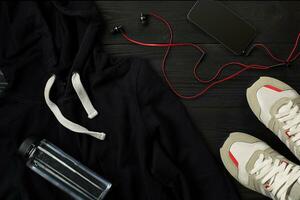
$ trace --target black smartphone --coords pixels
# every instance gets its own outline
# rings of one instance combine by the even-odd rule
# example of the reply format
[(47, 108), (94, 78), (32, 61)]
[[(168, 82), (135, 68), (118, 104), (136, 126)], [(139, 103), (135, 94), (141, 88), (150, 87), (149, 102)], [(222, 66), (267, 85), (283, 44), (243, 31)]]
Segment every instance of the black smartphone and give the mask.
[(251, 25), (235, 13), (221, 3), (216, 1), (210, 0), (201, 0), (196, 2), (189, 12), (187, 16), (188, 20), (197, 26), (212, 37), (214, 38), (235, 54), (237, 55), (241, 55), (245, 53), (248, 47), (253, 40), (256, 34), (256, 29)]

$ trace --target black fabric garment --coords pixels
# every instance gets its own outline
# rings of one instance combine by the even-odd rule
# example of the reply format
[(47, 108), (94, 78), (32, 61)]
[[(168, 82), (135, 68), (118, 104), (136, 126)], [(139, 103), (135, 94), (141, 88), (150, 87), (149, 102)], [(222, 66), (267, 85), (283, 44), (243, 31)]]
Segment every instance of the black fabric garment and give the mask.
[[(71, 199), (68, 195), (56, 188), (26, 167), (24, 162), (17, 154), (18, 147), (25, 138), (32, 136), (47, 139), (91, 169), (112, 182), (112, 189), (105, 199), (110, 200), (184, 200), (214, 199), (233, 200), (237, 199), (236, 194), (220, 170), (215, 161), (204, 145), (199, 134), (193, 126), (184, 107), (164, 85), (160, 79), (143, 60), (132, 58), (111, 58), (102, 52), (99, 33), (103, 27), (94, 3), (88, 2), (57, 3), (51, 2), (0, 2), (0, 66), (8, 81), (9, 87), (7, 94), (0, 102), (0, 200), (36, 200)], [(47, 106), (43, 97), (45, 84), (52, 74), (56, 74), (57, 78), (50, 95), (52, 101), (56, 103), (65, 117), (91, 130), (103, 131), (107, 134), (106, 139), (102, 141), (88, 135), (72, 132), (61, 125)], [(76, 70), (81, 76), (83, 84), (93, 104), (99, 112), (98, 116), (89, 120), (70, 82), (70, 77)]]

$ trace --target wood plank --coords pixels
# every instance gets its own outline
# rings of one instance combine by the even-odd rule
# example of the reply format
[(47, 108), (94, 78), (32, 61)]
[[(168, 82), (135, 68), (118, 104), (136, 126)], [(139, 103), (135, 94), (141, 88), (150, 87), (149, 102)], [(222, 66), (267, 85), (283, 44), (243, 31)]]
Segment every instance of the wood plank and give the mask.
[[(129, 35), (137, 39), (155, 42), (163, 42), (167, 40), (167, 33), (165, 28), (161, 23), (151, 19), (148, 27), (142, 26), (139, 22), (139, 16), (141, 12), (147, 13), (153, 11), (158, 13), (170, 21), (175, 31), (175, 41), (180, 42), (209, 43), (217, 43), (199, 29), (186, 20), (186, 14), (195, 2), (193, 1), (97, 1), (97, 4), (106, 24), (106, 29), (104, 35), (104, 44), (122, 44), (128, 42), (121, 38), (116, 37), (112, 37), (109, 31), (113, 26), (122, 24), (126, 29)], [(300, 1), (225, 1), (224, 4), (256, 27), (258, 34), (256, 41), (261, 41), (265, 43), (291, 43), (294, 39), (300, 30)]]
[[(262, 72), (252, 71), (246, 72), (236, 79), (223, 84), (214, 88), (204, 96), (194, 101), (183, 101), (195, 125), (201, 134), (208, 147), (215, 156), (219, 157), (219, 149), (224, 141), (232, 131), (241, 131), (252, 135), (261, 139), (269, 144), (276, 150), (292, 161), (297, 162), (297, 160), (282, 142), (261, 123), (258, 121), (248, 106), (245, 96), (246, 88), (260, 76), (264, 75), (274, 77), (286, 81), (295, 89), (300, 90), (299, 75), (299, 60), (290, 67), (285, 67)], [(192, 67), (198, 56), (191, 48), (178, 48), (173, 50), (168, 63), (168, 68), (169, 74), (174, 83), (179, 90), (185, 93), (194, 93), (199, 89), (198, 84), (193, 81), (192, 72)], [(252, 55), (247, 58), (234, 56), (218, 44), (200, 44), (208, 51), (208, 55), (199, 72), (205, 77), (211, 76), (220, 64), (232, 60), (238, 60), (249, 63), (270, 63), (269, 59), (265, 55), (262, 51), (254, 51)], [(160, 65), (163, 49), (143, 47), (128, 44), (130, 45), (105, 45), (105, 50), (114, 56), (135, 56), (145, 58), (149, 60), (153, 68), (160, 74)], [(242, 199), (253, 200), (266, 200), (269, 199), (257, 193), (251, 191), (242, 186), (228, 175), (236, 185), (238, 191)], [(275, 54), (280, 55), (284, 58), (286, 58), (292, 44), (270, 44), (270, 48), (274, 50)], [(220, 166), (224, 165), (219, 160)]]
[[(269, 59), (260, 51), (255, 51), (250, 57), (239, 57), (233, 55), (193, 25), (186, 20), (186, 14), (195, 1), (98, 1), (97, 4), (103, 17), (103, 22), (106, 26), (103, 32), (103, 43), (104, 50), (113, 56), (135, 56), (148, 59), (152, 67), (161, 75), (160, 64), (164, 49), (142, 47), (130, 44), (119, 35), (111, 35), (108, 30), (116, 24), (122, 24), (133, 38), (144, 41), (163, 42), (168, 40), (167, 33), (163, 25), (151, 18), (148, 28), (140, 25), (138, 17), (141, 11), (146, 13), (150, 11), (155, 11), (170, 21), (174, 29), (176, 42), (193, 42), (201, 45), (208, 53), (199, 70), (200, 74), (205, 78), (212, 76), (221, 64), (233, 60), (238, 60), (248, 63), (270, 63)], [(266, 71), (249, 71), (244, 73), (239, 77), (215, 87), (205, 95), (194, 101), (183, 101), (196, 127), (202, 135), (204, 141), (215, 156), (219, 156), (218, 150), (231, 131), (242, 131), (253, 135), (267, 142), (275, 149), (295, 162), (297, 161), (287, 148), (266, 128), (255, 117), (248, 106), (245, 96), (246, 89), (260, 76), (271, 76), (283, 80), (300, 92), (299, 71), (300, 60), (291, 67), (284, 67)], [(257, 41), (268, 43), (277, 55), (286, 58), (293, 42), (300, 29), (300, 1), (224, 1), (223, 3), (256, 27), (258, 31)], [(193, 79), (192, 68), (199, 54), (189, 47), (173, 48), (167, 63), (168, 74), (178, 90), (186, 94), (193, 94), (203, 87)], [(269, 199), (243, 187), (235, 181), (242, 199), (253, 200), (262, 200)], [(225, 74), (231, 73), (238, 68), (234, 67), (225, 71)], [(3, 77), (0, 72), (0, 82), (3, 82)], [(0, 94), (3, 87), (0, 83)], [(219, 168), (223, 168), (221, 162)]]
[[(252, 70), (245, 72), (240, 76), (213, 88), (206, 94), (195, 101), (185, 101), (186, 105), (190, 107), (218, 107), (216, 108), (233, 107), (246, 106), (245, 97), (246, 88), (248, 87), (261, 76), (270, 76), (286, 81), (297, 90), (300, 90), (300, 83), (298, 80), (300, 71), (299, 60), (290, 67), (281, 67), (266, 71), (256, 71)], [(198, 83), (193, 77), (193, 67), (199, 55), (193, 49), (184, 47), (185, 48), (173, 48), (173, 49), (167, 62), (167, 70), (170, 78), (178, 90), (179, 91), (185, 94), (193, 94), (203, 88), (203, 85)], [(201, 45), (208, 53), (198, 72), (202, 77), (206, 79), (210, 77), (214, 74), (221, 64), (234, 60), (238, 60), (242, 62), (249, 63), (267, 64), (272, 63), (262, 50), (253, 51), (253, 54), (247, 57), (234, 56), (218, 44), (203, 44)], [(135, 45), (107, 45), (104, 50), (113, 56), (134, 56), (148, 59), (154, 69), (161, 75), (160, 66), (161, 61), (164, 50), (160, 48), (152, 47), (142, 47)], [(271, 49), (273, 49), (275, 54), (283, 58), (287, 58), (287, 53), (290, 51), (291, 45), (287, 44), (281, 44), (277, 45), (269, 45)], [(236, 71), (238, 68), (234, 66), (224, 71), (225, 75)]]
[[(214, 88), (207, 94), (194, 101), (183, 101), (195, 125), (201, 134), (208, 147), (215, 156), (219, 157), (219, 149), (224, 141), (228, 136), (230, 132), (237, 131), (241, 131), (252, 135), (261, 139), (269, 144), (276, 150), (291, 160), (297, 163), (297, 160), (279, 139), (260, 122), (256, 118), (248, 106), (245, 96), (246, 88), (250, 86), (260, 76), (271, 76), (285, 81), (300, 92), (299, 73), (300, 73), (299, 60), (291, 67), (284, 67), (275, 69), (268, 71), (250, 71), (246, 72), (239, 77)], [(168, 71), (171, 78), (174, 83), (179, 90), (185, 93), (194, 93), (199, 89), (198, 84), (193, 81), (192, 70), (193, 65), (196, 60), (198, 55), (189, 48), (178, 48), (173, 50), (168, 63)], [(269, 59), (265, 55), (262, 51), (254, 51), (252, 55), (246, 58), (234, 56), (219, 45), (215, 44), (201, 44), (209, 53), (199, 72), (205, 77), (211, 76), (216, 70), (219, 65), (230, 60), (238, 60), (249, 63), (270, 63)], [(106, 45), (105, 50), (113, 56), (134, 56), (148, 59), (155, 70), (161, 75), (160, 70), (160, 65), (163, 49), (143, 47), (132, 45)], [(242, 199), (262, 199), (268, 199), (261, 195), (254, 193), (235, 182), (241, 195)], [(275, 54), (282, 55), (284, 59), (292, 46), (289, 44), (273, 44), (269, 47), (274, 50)], [(232, 73), (232, 70), (227, 71)]]

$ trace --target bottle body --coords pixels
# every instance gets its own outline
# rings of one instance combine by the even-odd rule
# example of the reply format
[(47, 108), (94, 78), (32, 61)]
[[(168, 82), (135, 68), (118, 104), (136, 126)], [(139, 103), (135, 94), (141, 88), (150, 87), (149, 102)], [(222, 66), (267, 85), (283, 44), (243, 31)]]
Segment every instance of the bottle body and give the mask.
[(62, 190), (70, 195), (75, 199), (82, 200), (99, 200), (103, 199), (111, 187), (111, 183), (101, 177), (80, 163), (70, 156), (65, 153), (60, 149), (46, 140), (42, 140), (37, 144), (33, 144), (27, 145), (26, 152), (27, 161), (26, 164), (29, 168)]

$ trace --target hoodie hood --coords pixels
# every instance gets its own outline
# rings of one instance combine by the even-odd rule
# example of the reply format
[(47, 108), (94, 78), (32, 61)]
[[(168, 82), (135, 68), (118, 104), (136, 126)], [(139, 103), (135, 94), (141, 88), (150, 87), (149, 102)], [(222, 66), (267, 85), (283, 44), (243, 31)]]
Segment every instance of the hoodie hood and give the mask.
[[(0, 53), (0, 66), (4, 73), (9, 84), (8, 92), (10, 96), (17, 96), (28, 99), (35, 100), (43, 98), (43, 91), (46, 83), (52, 74), (56, 74), (56, 80), (53, 86), (53, 93), (58, 97), (67, 97), (75, 93), (71, 85), (71, 79), (73, 72), (77, 72), (82, 76), (83, 82), (88, 81), (90, 74), (97, 75), (99, 80), (105, 79), (105, 76), (111, 76), (117, 66), (111, 65), (109, 70), (103, 71), (107, 65), (108, 59), (101, 49), (101, 32), (104, 26), (100, 19), (100, 15), (94, 2), (55, 2), (48, 1), (44, 2), (31, 2), (7, 3), (1, 6), (1, 12), (8, 13), (4, 15), (5, 19), (0, 21), (7, 24), (9, 28), (7, 32), (0, 36), (1, 40), (0, 44), (5, 44)], [(28, 81), (32, 76), (35, 80)], [(10, 13), (16, 13), (13, 17)]]

